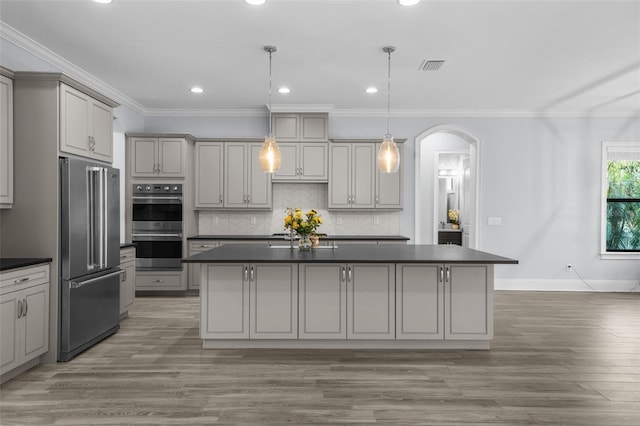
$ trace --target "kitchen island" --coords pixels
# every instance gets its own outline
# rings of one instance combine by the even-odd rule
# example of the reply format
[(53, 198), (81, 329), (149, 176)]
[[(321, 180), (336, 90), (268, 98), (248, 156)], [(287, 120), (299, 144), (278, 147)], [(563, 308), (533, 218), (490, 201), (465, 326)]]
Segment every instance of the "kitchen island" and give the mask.
[(493, 272), (495, 264), (517, 264), (516, 260), (457, 246), (417, 245), (385, 245), (356, 244), (321, 248), (305, 252), (283, 246), (272, 247), (260, 245), (226, 245), (183, 259), (184, 263), (201, 263), (200, 316), (200, 334), (205, 348), (366, 348), (487, 349), (493, 336)]

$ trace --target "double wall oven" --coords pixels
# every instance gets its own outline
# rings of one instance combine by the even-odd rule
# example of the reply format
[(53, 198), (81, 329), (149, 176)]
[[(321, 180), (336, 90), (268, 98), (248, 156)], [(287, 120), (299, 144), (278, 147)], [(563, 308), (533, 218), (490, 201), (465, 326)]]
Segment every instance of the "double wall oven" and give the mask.
[(133, 184), (132, 193), (132, 242), (136, 244), (136, 269), (143, 271), (166, 270), (182, 270), (181, 259), (183, 255), (183, 184)]

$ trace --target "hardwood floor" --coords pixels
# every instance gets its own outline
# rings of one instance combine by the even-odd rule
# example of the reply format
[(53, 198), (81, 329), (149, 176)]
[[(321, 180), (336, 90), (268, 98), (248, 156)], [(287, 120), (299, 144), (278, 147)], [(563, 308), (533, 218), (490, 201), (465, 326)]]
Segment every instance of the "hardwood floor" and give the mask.
[(208, 424), (216, 425), (331, 424), (473, 425), (484, 424), (523, 425), (640, 425), (640, 293), (570, 293), (497, 291), (495, 301), (495, 337), (490, 351), (261, 350), (203, 350), (198, 335), (198, 298), (138, 298), (118, 333), (66, 364), (42, 365), (3, 385), (0, 391), (0, 421), (1, 425)]

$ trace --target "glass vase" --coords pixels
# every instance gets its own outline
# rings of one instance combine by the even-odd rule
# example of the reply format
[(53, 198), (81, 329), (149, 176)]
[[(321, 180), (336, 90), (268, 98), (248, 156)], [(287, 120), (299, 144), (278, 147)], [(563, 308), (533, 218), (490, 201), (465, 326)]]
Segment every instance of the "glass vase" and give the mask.
[(299, 243), (298, 242), (300, 251), (310, 251), (312, 246), (310, 235), (305, 234), (301, 234), (300, 236)]

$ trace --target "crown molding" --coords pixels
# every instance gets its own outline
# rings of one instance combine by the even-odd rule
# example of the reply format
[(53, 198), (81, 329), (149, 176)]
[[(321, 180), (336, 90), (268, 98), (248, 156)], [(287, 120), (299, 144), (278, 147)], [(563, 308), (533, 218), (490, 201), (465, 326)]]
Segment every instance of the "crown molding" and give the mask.
[[(72, 78), (140, 114), (145, 117), (231, 117), (264, 116), (268, 115), (268, 107), (264, 109), (158, 109), (148, 108), (79, 67), (0, 20), (0, 38), (37, 57)], [(640, 108), (635, 109), (599, 111), (586, 109), (582, 110), (573, 110), (499, 109), (397, 109), (391, 111), (390, 116), (398, 118), (440, 117), (445, 118), (465, 117), (472, 118), (619, 118), (639, 117)], [(332, 104), (276, 104), (271, 106), (271, 112), (286, 113), (326, 113), (335, 117), (387, 117), (387, 111), (380, 109), (335, 109)], [(16, 71), (30, 71), (28, 70), (12, 70)]]
[[(44, 61), (68, 76), (104, 95), (116, 101), (120, 104), (126, 106), (142, 115), (147, 115), (148, 110), (141, 104), (115, 89), (85, 70), (77, 66), (61, 56), (32, 39), (28, 37), (4, 22), (0, 20), (0, 37), (10, 43)], [(24, 71), (22, 70), (13, 70), (16, 71)]]

